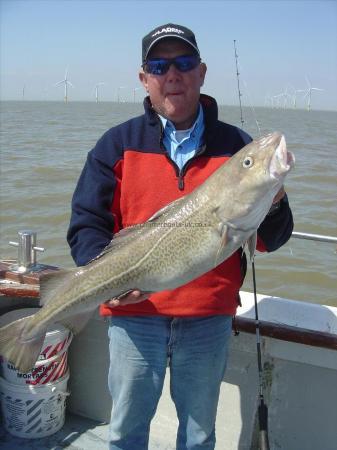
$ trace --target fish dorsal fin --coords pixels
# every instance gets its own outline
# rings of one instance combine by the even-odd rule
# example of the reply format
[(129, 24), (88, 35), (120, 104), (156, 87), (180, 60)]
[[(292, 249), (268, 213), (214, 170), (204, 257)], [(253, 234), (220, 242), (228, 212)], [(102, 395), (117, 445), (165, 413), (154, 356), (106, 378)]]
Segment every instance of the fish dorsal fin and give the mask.
[[(144, 234), (144, 230), (146, 230), (146, 224), (151, 223), (173, 210), (176, 206), (183, 202), (185, 197), (181, 197), (165, 206), (152, 215), (146, 222), (139, 224), (134, 225), (123, 229), (116, 233), (113, 238), (107, 246), (103, 249), (101, 253), (87, 263), (89, 264), (104, 256), (112, 251), (116, 251), (121, 245), (124, 245), (131, 241), (135, 240), (140, 234)], [(148, 227), (149, 231), (152, 227)]]
[(41, 306), (45, 305), (54, 294), (54, 290), (65, 284), (73, 275), (73, 270), (59, 270), (57, 271), (48, 273), (41, 276), (39, 280), (40, 284), (40, 304)]
[(172, 211), (172, 209), (178, 206), (184, 201), (186, 201), (186, 196), (182, 197), (181, 197), (171, 202), (167, 205), (160, 209), (150, 217), (147, 221), (148, 222), (152, 222), (165, 214), (171, 211)]
[(141, 233), (142, 229), (142, 224), (136, 225), (125, 228), (116, 233), (113, 238), (99, 254), (88, 262), (87, 265), (99, 259), (112, 251), (116, 251), (120, 246), (125, 244), (135, 239)]
[(249, 253), (250, 259), (250, 261), (253, 261), (255, 254), (257, 242), (257, 232), (256, 232), (252, 234), (247, 241), (247, 245)]

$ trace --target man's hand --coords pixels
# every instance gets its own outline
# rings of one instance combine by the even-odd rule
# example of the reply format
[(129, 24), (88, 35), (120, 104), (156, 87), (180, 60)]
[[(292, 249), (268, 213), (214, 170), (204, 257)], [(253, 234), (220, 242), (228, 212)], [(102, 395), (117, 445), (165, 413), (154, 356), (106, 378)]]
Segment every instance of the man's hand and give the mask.
[(139, 303), (147, 299), (148, 299), (149, 293), (147, 292), (142, 292), (139, 290), (135, 289), (127, 292), (125, 294), (121, 294), (120, 296), (112, 298), (112, 299), (106, 302), (107, 306), (113, 307), (120, 306), (124, 306), (128, 304), (134, 304)]

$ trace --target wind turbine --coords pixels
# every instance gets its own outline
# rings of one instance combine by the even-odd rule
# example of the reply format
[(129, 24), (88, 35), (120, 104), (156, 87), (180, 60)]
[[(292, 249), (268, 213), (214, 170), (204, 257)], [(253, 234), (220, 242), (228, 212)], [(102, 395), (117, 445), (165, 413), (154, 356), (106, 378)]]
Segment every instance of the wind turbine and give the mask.
[(22, 100), (25, 100), (25, 90), (26, 86), (24, 83), (22, 91)]
[(288, 100), (290, 97), (290, 95), (288, 91), (288, 86), (286, 86), (286, 87), (283, 93), (282, 92), (283, 102), (283, 109), (286, 109), (288, 101)]
[(307, 82), (308, 88), (309, 89), (305, 90), (305, 94), (303, 98), (305, 99), (307, 96), (308, 100), (307, 105), (307, 110), (310, 111), (311, 107), (311, 94), (313, 90), (318, 91), (322, 91), (324, 90), (319, 88), (313, 87), (312, 87), (309, 80), (307, 76), (305, 77)]
[(280, 104), (280, 101), (284, 94), (282, 93), (279, 94), (275, 95), (274, 94), (273, 98), (276, 102), (275, 101), (276, 108), (278, 108)]
[(292, 99), (293, 97), (293, 108), (296, 109), (297, 105), (297, 93), (305, 92), (305, 90), (303, 89), (295, 89), (294, 87), (293, 91), (294, 91), (293, 95)]
[(135, 87), (133, 90), (133, 103), (135, 103), (136, 95), (136, 91), (137, 91), (144, 88), (140, 87)]
[(96, 104), (97, 103), (99, 102), (98, 87), (102, 85), (105, 85), (105, 82), (101, 82), (97, 83), (94, 87), (95, 93)]
[(121, 102), (120, 91), (122, 89), (126, 89), (126, 86), (119, 86), (118, 89), (117, 100), (119, 104)]
[(288, 83), (284, 92), (284, 108), (285, 108), (287, 103), (287, 99), (289, 99), (290, 103), (290, 106), (292, 103), (293, 108), (296, 108), (296, 106), (297, 92), (305, 92), (302, 90), (296, 90), (292, 84)]
[(265, 96), (264, 102), (264, 106), (272, 108), (274, 108), (275, 104), (274, 106), (274, 96), (270, 95), (270, 93), (267, 93)]
[(292, 84), (288, 83), (287, 88), (289, 87), (290, 89), (290, 91), (288, 91), (289, 98), (292, 100), (292, 106), (295, 110), (296, 109), (297, 103), (297, 94), (301, 92), (305, 92), (305, 90), (301, 89), (296, 89)]
[(68, 84), (73, 87), (72, 83), (68, 80), (67, 75), (68, 77), (68, 68), (66, 68), (65, 73), (64, 79), (55, 84), (55, 86), (62, 85), (60, 84), (64, 83), (64, 102), (67, 103), (68, 101)]

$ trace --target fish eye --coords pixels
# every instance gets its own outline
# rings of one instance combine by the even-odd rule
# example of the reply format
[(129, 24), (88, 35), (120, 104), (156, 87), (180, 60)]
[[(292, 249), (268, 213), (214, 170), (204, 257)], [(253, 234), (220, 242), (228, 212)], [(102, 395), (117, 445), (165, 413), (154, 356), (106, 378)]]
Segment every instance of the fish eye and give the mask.
[(253, 158), (249, 156), (248, 156), (244, 159), (242, 164), (244, 168), (249, 168), (253, 166), (254, 162)]

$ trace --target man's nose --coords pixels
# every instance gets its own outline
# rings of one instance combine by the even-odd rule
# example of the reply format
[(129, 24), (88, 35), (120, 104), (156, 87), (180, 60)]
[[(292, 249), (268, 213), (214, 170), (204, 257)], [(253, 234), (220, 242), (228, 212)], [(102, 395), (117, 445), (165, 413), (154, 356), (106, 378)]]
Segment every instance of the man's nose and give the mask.
[(167, 75), (167, 79), (172, 79), (179, 78), (181, 77), (181, 73), (176, 67), (173, 63), (171, 63), (168, 70)]

